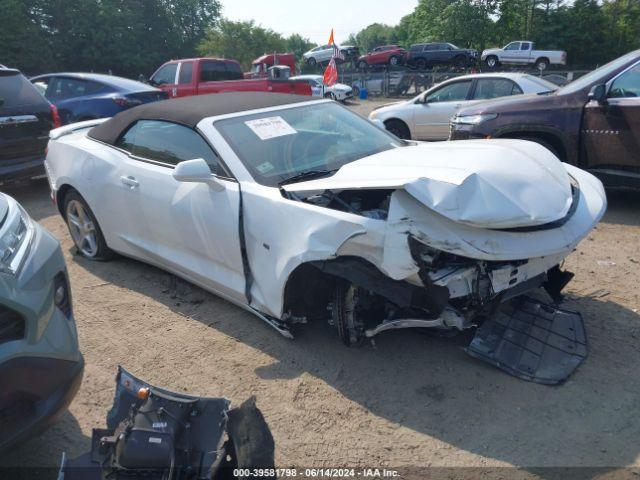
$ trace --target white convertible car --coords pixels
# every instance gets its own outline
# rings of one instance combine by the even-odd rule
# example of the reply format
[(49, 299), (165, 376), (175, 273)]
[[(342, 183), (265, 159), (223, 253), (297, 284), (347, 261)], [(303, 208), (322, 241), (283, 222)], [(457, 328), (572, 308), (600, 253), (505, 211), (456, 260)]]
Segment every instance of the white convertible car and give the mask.
[(485, 140), (419, 144), (400, 140), (334, 101), (276, 94), (244, 92), (192, 97), (149, 104), (122, 112), (113, 118), (70, 125), (51, 132), (46, 167), (53, 197), (81, 256), (104, 261), (115, 252), (159, 266), (252, 312), (287, 337), (295, 325), (323, 319), (335, 327), (344, 343), (351, 346), (391, 328), (426, 327), (443, 334), (478, 328), (466, 351), (523, 378), (553, 384), (566, 378), (587, 354), (581, 316), (522, 295), (543, 287), (555, 301), (572, 275), (558, 267), (601, 218), (607, 205), (602, 185), (593, 175), (561, 162), (542, 146), (519, 140)]

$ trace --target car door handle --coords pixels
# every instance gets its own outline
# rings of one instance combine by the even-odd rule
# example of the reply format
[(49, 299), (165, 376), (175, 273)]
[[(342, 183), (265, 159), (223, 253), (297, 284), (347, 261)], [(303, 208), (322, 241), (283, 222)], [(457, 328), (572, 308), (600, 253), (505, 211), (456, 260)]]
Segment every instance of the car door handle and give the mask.
[(139, 186), (139, 183), (134, 177), (130, 176), (122, 176), (121, 178), (121, 182), (126, 185), (132, 188), (135, 188)]

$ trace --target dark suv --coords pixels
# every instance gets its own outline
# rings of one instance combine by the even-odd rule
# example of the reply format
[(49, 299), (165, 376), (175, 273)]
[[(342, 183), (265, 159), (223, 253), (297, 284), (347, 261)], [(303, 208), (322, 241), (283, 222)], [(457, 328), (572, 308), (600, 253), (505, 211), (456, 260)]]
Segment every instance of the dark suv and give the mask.
[(50, 129), (60, 126), (57, 111), (18, 70), (4, 68), (0, 68), (0, 184), (44, 175), (44, 158)]
[(451, 65), (457, 68), (464, 68), (476, 64), (478, 57), (478, 51), (471, 49), (461, 49), (450, 43), (426, 43), (424, 44), (417, 44), (411, 45), (407, 60), (408, 64), (420, 70), (433, 67), (437, 65)]
[(625, 55), (597, 69), (557, 90), (539, 94), (525, 95), (484, 102), (460, 110), (451, 121), (450, 140), (476, 138), (516, 138), (534, 141), (545, 146), (562, 160), (589, 171), (600, 178), (606, 186), (619, 186), (640, 187), (640, 49)]

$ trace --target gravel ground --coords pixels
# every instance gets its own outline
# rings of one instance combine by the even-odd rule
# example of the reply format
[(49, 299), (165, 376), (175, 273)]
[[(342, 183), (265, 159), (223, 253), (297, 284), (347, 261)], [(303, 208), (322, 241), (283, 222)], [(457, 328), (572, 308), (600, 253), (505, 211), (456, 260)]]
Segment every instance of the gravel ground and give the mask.
[[(640, 325), (638, 311), (640, 307), (640, 192), (611, 192), (609, 211), (603, 221), (569, 258), (566, 267), (577, 274), (568, 288), (567, 308), (583, 312), (590, 343), (590, 356), (569, 381), (556, 388), (524, 382), (468, 357), (457, 345), (408, 331), (385, 332), (374, 344), (355, 349), (344, 348), (327, 325), (310, 325), (296, 332), (296, 340), (288, 340), (237, 307), (182, 281), (171, 292), (168, 273), (122, 256), (108, 263), (93, 263), (76, 255), (65, 225), (50, 202), (46, 182), (7, 191), (61, 241), (70, 274), (81, 347), (87, 361), (83, 384), (69, 411), (48, 431), (11, 452), (0, 465), (55, 466), (63, 450), (73, 457), (89, 449), (91, 428), (102, 426), (113, 397), (114, 375), (119, 364), (154, 384), (174, 390), (209, 396), (226, 396), (236, 404), (255, 394), (275, 437), (277, 466), (322, 467), (483, 467), (482, 472), (467, 469), (439, 470), (445, 478), (506, 478), (549, 478), (543, 467), (603, 467), (576, 477), (632, 478), (631, 472), (620, 467), (640, 466)], [(377, 102), (365, 102), (352, 107), (365, 114)], [(503, 470), (504, 466), (517, 466), (518, 470)]]

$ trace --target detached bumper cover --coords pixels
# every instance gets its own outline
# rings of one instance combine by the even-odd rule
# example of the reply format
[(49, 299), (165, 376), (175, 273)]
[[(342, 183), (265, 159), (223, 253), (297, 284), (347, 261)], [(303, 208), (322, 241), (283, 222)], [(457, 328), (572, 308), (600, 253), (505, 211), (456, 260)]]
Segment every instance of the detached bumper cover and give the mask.
[(525, 298), (505, 306), (491, 318), (486, 320), (478, 330), (471, 343), (466, 350), (469, 355), (493, 365), (521, 379), (538, 383), (550, 385), (562, 383), (573, 373), (588, 355), (586, 335), (582, 318), (579, 313), (563, 310), (539, 302), (529, 298)]

